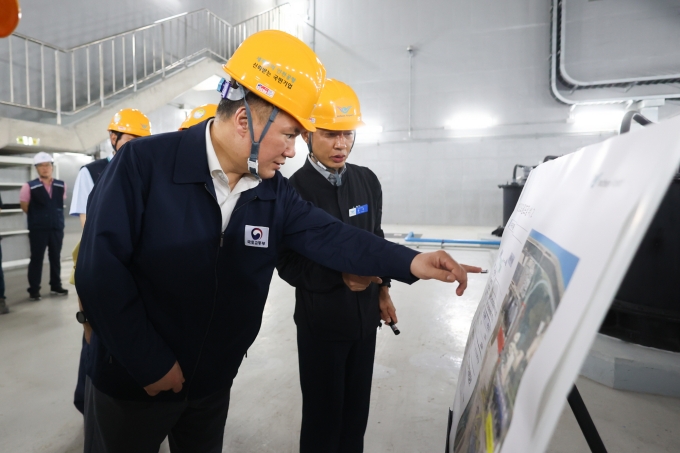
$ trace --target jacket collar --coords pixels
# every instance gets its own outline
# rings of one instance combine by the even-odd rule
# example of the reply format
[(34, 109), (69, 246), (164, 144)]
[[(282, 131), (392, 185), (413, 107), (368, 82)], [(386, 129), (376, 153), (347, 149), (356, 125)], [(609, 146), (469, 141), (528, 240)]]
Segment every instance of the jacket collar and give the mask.
[[(214, 191), (214, 188), (210, 174), (206, 150), (206, 128), (209, 121), (205, 121), (199, 125), (190, 128), (184, 131), (178, 148), (173, 177), (173, 182), (180, 184), (189, 183), (199, 183), (208, 184), (208, 187)], [(276, 192), (274, 188), (276, 178), (281, 177), (278, 173), (275, 177), (269, 180), (263, 180), (258, 186), (252, 189), (259, 199), (270, 200), (276, 199)]]
[(208, 122), (205, 121), (199, 125), (190, 128), (181, 133), (182, 137), (178, 148), (173, 177), (173, 181), (180, 184), (185, 183), (205, 183), (210, 180), (212, 182), (210, 177), (206, 149), (205, 129)]
[(277, 193), (276, 189), (275, 189), (279, 182), (279, 178), (284, 178), (278, 171), (272, 179), (262, 179), (259, 185), (252, 189), (259, 199), (264, 200), (275, 200), (277, 197)]

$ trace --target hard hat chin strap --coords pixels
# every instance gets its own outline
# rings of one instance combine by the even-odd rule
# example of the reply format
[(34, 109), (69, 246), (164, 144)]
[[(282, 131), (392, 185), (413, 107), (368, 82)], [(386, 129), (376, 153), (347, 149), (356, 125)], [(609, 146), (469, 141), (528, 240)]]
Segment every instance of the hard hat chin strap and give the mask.
[(218, 84), (217, 90), (221, 93), (222, 98), (232, 101), (237, 101), (243, 99), (246, 112), (251, 141), (251, 148), (250, 155), (248, 159), (248, 166), (250, 173), (259, 178), (258, 165), (259, 147), (268, 130), (278, 114), (279, 110), (275, 105), (271, 114), (264, 128), (258, 141), (255, 141), (251, 110), (246, 98), (248, 90), (244, 87), (231, 80), (227, 80), (223, 78)]
[(247, 118), (251, 141), (251, 148), (250, 155), (248, 159), (248, 166), (250, 173), (259, 178), (258, 165), (259, 148), (262, 141), (271, 125), (274, 121), (280, 109), (274, 106), (269, 118), (262, 132), (258, 141), (255, 140), (251, 110), (245, 96), (243, 97)]
[(111, 130), (110, 132), (111, 132), (116, 136), (116, 140), (114, 143), (114, 141), (110, 139), (110, 142), (112, 146), (113, 150), (113, 154), (114, 156), (117, 152), (117, 146), (118, 142), (122, 136), (124, 134), (123, 133), (119, 131), (115, 131)]

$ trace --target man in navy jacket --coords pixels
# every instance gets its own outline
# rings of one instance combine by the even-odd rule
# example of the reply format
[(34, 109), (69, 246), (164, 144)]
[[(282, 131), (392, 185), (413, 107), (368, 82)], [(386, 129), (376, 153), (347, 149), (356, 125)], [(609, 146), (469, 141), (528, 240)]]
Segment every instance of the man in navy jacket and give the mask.
[[(220, 452), (229, 399), (229, 390), (243, 357), (257, 335), (279, 247), (284, 246), (336, 270), (361, 275), (382, 275), (410, 283), (422, 277), (461, 282), (457, 290), (461, 295), (467, 283), (466, 271), (443, 251), (421, 254), (345, 224), (303, 201), (277, 170), (294, 154), (294, 141), (303, 128), (314, 130), (309, 118), (326, 74), (315, 54), (304, 43), (282, 32), (266, 31), (250, 36), (224, 67), (233, 80), (220, 85), (222, 96), (216, 118), (183, 131), (140, 138), (125, 145), (104, 172), (91, 194), (76, 272), (76, 285), (87, 317), (92, 326), (94, 415), (86, 418), (86, 443), (103, 445), (102, 452), (154, 452), (167, 434), (173, 452)], [(278, 67), (294, 67), (298, 72), (289, 85), (274, 85)]]

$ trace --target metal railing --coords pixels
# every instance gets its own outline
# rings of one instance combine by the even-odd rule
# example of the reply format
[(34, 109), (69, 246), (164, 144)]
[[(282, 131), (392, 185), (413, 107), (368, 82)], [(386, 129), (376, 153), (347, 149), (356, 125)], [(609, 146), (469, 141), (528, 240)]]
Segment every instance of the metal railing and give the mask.
[(230, 24), (207, 9), (176, 15), (145, 26), (71, 48), (65, 49), (16, 33), (0, 42), (0, 104), (2, 104), (55, 114), (57, 124), (61, 124), (63, 115), (73, 115), (98, 104), (103, 108), (109, 99), (137, 90), (143, 84), (162, 78), (203, 58), (209, 57), (225, 62), (245, 38), (258, 31), (278, 28), (301, 38), (302, 25), (295, 15), (291, 5), (286, 3), (235, 25)]

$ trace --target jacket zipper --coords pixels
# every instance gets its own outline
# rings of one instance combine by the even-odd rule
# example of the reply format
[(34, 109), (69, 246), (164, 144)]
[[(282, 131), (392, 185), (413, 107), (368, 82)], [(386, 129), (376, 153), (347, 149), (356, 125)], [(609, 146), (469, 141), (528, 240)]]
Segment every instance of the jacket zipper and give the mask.
[[(242, 204), (236, 207), (232, 212), (232, 217), (234, 213), (241, 208), (252, 201), (256, 200), (259, 197), (255, 196), (254, 197), (246, 201)], [(224, 233), (222, 233), (222, 237), (220, 241), (220, 247), (224, 246), (223, 245), (223, 241)]]
[[(234, 212), (247, 204), (252, 201), (256, 200), (259, 197), (255, 196), (254, 197), (248, 200), (239, 206), (235, 208), (233, 212), (232, 213), (232, 217)], [(247, 352), (246, 350), (245, 357), (246, 359), (247, 357)], [(222, 247), (222, 241), (220, 246)]]
[[(220, 234), (219, 247), (217, 247), (214, 271), (215, 283), (215, 289), (213, 297), (213, 304), (209, 320), (198, 355), (194, 369), (188, 383), (192, 383), (201, 358), (204, 347), (214, 316), (216, 306), (219, 281), (217, 273), (218, 273), (218, 263), (220, 250), (223, 246), (224, 240), (224, 230), (223, 231), (220, 225)], [(219, 203), (215, 195), (211, 193), (206, 184), (205, 189), (215, 201), (219, 210)], [(241, 205), (235, 208), (232, 214), (241, 207), (253, 200), (257, 199), (257, 195)], [(186, 389), (185, 401), (188, 401), (189, 389), (189, 384), (187, 384)], [(221, 217), (221, 210), (220, 212), (220, 219)]]

